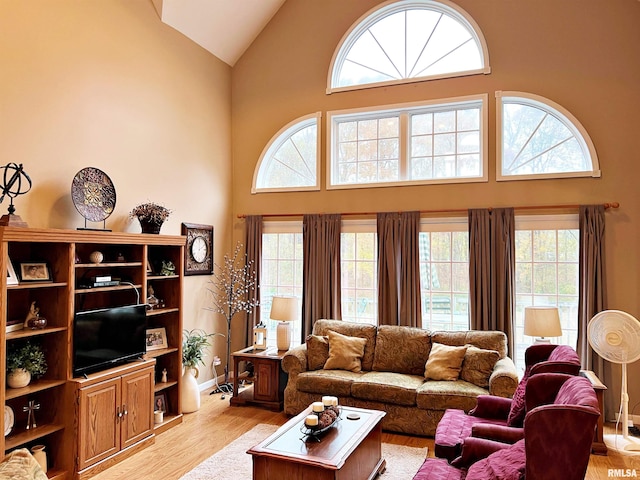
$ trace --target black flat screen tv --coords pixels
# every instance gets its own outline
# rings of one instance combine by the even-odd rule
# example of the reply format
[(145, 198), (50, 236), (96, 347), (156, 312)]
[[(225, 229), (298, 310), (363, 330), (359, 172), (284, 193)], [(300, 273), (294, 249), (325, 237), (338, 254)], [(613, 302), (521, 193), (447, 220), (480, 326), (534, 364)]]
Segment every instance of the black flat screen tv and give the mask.
[(75, 314), (73, 330), (73, 376), (80, 376), (110, 368), (134, 359), (142, 357), (146, 352), (146, 331), (147, 325), (146, 308), (144, 304), (126, 306), (79, 312)]

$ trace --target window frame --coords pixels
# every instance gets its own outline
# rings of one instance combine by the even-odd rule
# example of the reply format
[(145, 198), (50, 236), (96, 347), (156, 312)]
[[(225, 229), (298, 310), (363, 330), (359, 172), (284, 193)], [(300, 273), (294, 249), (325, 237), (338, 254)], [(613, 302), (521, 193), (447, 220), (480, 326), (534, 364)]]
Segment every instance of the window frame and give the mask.
[[(355, 90), (420, 82), (440, 79), (491, 73), (488, 46), (481, 29), (472, 16), (459, 6), (448, 0), (389, 0), (368, 11), (355, 21), (342, 37), (335, 50), (330, 63), (327, 80), (326, 94)], [(364, 32), (380, 20), (395, 13), (413, 9), (425, 9), (442, 13), (456, 20), (467, 29), (478, 46), (482, 64), (481, 68), (427, 76), (338, 87), (333, 85), (340, 70), (337, 66), (342, 66), (344, 61), (354, 44)]]
[[(496, 105), (496, 181), (515, 181), (520, 180), (589, 177), (597, 178), (601, 176), (598, 158), (594, 145), (587, 131), (577, 118), (562, 106), (551, 100), (542, 96), (526, 92), (514, 91), (495, 91)], [(591, 161), (592, 169), (581, 171), (509, 175), (503, 174), (503, 138), (504, 124), (503, 111), (503, 98), (517, 98), (522, 100), (521, 104), (537, 108), (555, 117), (569, 129), (579, 144), (583, 153), (588, 156), (587, 160)]]
[[(322, 112), (317, 112), (299, 117), (293, 120), (280, 129), (277, 133), (273, 135), (263, 150), (255, 167), (251, 190), (251, 194), (274, 192), (301, 191), (319, 191), (321, 187), (321, 138)], [(316, 128), (316, 160), (315, 173), (316, 177), (315, 185), (305, 186), (279, 187), (257, 187), (262, 175), (266, 173), (262, 171), (263, 167), (267, 168), (272, 157), (291, 137), (291, 136), (305, 128), (312, 126), (315, 121)]]
[[(374, 106), (350, 109), (327, 111), (326, 116), (326, 190), (389, 187), (438, 184), (463, 183), (477, 183), (488, 182), (488, 94), (480, 94), (424, 101)], [(418, 113), (456, 110), (466, 105), (480, 108), (479, 147), (481, 175), (476, 177), (453, 177), (433, 179), (422, 179), (418, 180), (404, 179), (388, 182), (358, 183), (340, 184), (334, 183), (333, 170), (338, 168), (337, 159), (337, 145), (333, 140), (338, 138), (338, 120), (347, 119), (359, 120), (383, 118), (392, 114), (397, 114), (400, 118), (399, 150), (400, 174), (408, 172), (410, 157), (410, 128), (409, 116)]]

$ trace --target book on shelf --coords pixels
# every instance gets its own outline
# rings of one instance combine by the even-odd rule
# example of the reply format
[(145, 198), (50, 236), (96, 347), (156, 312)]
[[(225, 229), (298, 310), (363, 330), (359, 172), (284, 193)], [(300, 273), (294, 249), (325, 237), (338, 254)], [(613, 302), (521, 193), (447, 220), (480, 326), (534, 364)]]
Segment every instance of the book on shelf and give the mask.
[(24, 326), (24, 321), (19, 319), (14, 319), (12, 320), (7, 320), (5, 333), (8, 333), (16, 331), (22, 330)]

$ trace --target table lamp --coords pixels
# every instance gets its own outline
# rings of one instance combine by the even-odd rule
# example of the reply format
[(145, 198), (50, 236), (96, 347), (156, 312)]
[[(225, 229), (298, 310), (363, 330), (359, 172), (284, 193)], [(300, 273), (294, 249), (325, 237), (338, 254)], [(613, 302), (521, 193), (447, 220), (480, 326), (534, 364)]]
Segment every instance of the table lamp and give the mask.
[(558, 337), (562, 335), (561, 324), (557, 307), (535, 307), (525, 307), (524, 330), (525, 335), (537, 337), (534, 343), (551, 343), (547, 337)]
[(291, 322), (297, 319), (299, 315), (298, 302), (297, 298), (293, 297), (273, 297), (270, 315), (270, 319), (279, 321), (276, 332), (277, 336), (277, 346), (278, 350), (287, 350), (290, 348), (291, 340)]

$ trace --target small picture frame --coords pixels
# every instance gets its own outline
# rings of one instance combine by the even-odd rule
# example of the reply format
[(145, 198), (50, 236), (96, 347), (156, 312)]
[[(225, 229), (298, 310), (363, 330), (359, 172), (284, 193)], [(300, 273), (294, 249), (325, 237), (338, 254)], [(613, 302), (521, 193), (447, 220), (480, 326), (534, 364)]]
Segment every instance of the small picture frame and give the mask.
[(11, 260), (7, 257), (7, 277), (6, 284), (9, 285), (15, 285), (19, 284), (19, 280), (17, 276)]
[(164, 349), (168, 348), (166, 330), (163, 326), (159, 328), (146, 329), (146, 350), (148, 351)]
[(46, 262), (22, 262), (20, 265), (20, 282), (51, 282), (52, 280), (49, 268)]
[(154, 411), (161, 411), (166, 414), (168, 410), (168, 406), (166, 393), (159, 393), (154, 395)]

